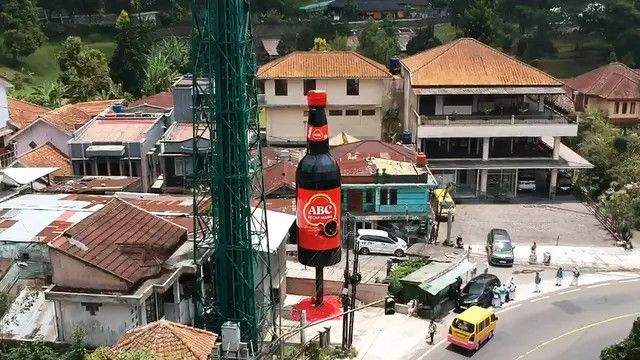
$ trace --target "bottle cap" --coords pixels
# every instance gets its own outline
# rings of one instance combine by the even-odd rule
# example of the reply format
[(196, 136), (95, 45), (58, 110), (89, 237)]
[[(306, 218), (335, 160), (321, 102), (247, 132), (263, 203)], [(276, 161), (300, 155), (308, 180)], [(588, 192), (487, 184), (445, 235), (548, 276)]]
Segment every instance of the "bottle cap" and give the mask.
[(322, 90), (312, 90), (307, 93), (307, 100), (308, 106), (313, 107), (322, 107), (326, 106), (327, 102), (327, 95), (326, 91)]

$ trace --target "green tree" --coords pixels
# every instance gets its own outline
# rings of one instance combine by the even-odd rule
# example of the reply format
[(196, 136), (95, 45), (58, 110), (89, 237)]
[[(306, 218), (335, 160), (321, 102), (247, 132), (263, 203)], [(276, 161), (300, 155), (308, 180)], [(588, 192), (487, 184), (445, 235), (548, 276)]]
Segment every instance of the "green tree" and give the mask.
[(360, 19), (360, 13), (361, 13), (357, 3), (355, 0), (347, 0), (344, 5), (342, 9), (342, 18), (347, 21), (354, 21)]
[(603, 360), (631, 360), (640, 359), (640, 317), (633, 322), (632, 328), (628, 337), (617, 344), (612, 345), (602, 350), (600, 358)]
[(143, 92), (147, 95), (155, 94), (159, 92), (167, 90), (171, 85), (178, 75), (176, 71), (173, 67), (170, 60), (167, 55), (163, 53), (156, 52), (151, 54), (147, 59), (147, 63), (143, 85)]
[(40, 339), (38, 339), (32, 342), (21, 342), (19, 346), (14, 348), (10, 349), (3, 359), (8, 360), (64, 360), (61, 356), (56, 353), (53, 349)]
[(38, 17), (38, 9), (33, 0), (5, 0), (0, 13), (0, 28), (6, 49), (12, 57), (16, 64), (18, 56), (26, 56), (31, 54), (43, 44), (44, 37)]
[(335, 38), (339, 36), (344, 36), (350, 34), (345, 24), (339, 23), (335, 23), (327, 16), (321, 15), (311, 16), (307, 26), (298, 33), (296, 39), (296, 50), (306, 51), (313, 47), (315, 38), (321, 37), (330, 42)]
[(347, 51), (351, 50), (351, 49), (348, 44), (348, 38), (345, 36), (338, 36), (330, 42), (329, 45), (330, 48), (335, 51)]
[(152, 33), (153, 29), (152, 25), (140, 20), (133, 21), (129, 19), (127, 12), (123, 10), (117, 20), (118, 32), (116, 39), (116, 47), (109, 63), (110, 71), (110, 75), (114, 82), (122, 84), (123, 90), (137, 97), (141, 96), (144, 79), (144, 74), (147, 62), (146, 55), (151, 47), (153, 38)]
[(111, 349), (107, 347), (98, 347), (93, 353), (89, 354), (85, 357), (85, 360), (158, 360), (158, 357), (153, 354), (153, 353), (141, 350), (134, 350), (119, 352), (114, 358), (111, 353)]
[(332, 50), (326, 40), (326, 39), (318, 37), (314, 41), (314, 45), (311, 51), (321, 52), (324, 51), (328, 51)]
[(190, 51), (189, 44), (185, 41), (177, 37), (169, 37), (162, 40), (161, 42), (154, 44), (150, 53), (162, 53), (167, 57), (173, 69), (180, 73), (186, 72), (189, 70), (190, 58)]
[(459, 26), (464, 36), (474, 38), (489, 45), (499, 38), (501, 24), (496, 12), (496, 4), (494, 0), (474, 0), (459, 19)]
[(68, 97), (74, 101), (86, 101), (97, 96), (103, 91), (109, 91), (111, 84), (111, 80), (109, 77), (109, 69), (106, 58), (102, 52), (88, 47), (81, 42), (80, 38), (76, 37), (68, 37), (57, 56), (58, 64), (62, 72), (59, 76), (59, 81), (68, 88)]
[(48, 82), (35, 86), (32, 92), (27, 96), (27, 100), (33, 103), (52, 109), (57, 108), (64, 105), (66, 95), (68, 88), (59, 81), (54, 81), (52, 82)]
[(365, 56), (384, 64), (388, 62), (391, 57), (396, 56), (399, 52), (399, 46), (394, 24), (390, 18), (380, 23), (369, 18), (359, 36), (359, 41), (358, 52)]
[(431, 26), (419, 29), (415, 36), (410, 39), (406, 46), (406, 53), (410, 55), (415, 54), (428, 49), (438, 46), (442, 44), (440, 40), (434, 36), (434, 28)]

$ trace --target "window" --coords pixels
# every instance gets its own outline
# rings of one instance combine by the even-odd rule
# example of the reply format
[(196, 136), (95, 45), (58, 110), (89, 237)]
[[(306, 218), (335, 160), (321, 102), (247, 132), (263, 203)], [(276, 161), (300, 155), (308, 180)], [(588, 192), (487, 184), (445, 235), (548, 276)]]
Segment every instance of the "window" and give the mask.
[(119, 176), (121, 175), (120, 170), (120, 164), (118, 160), (116, 159), (114, 159), (109, 161), (109, 169), (110, 171), (109, 176)]
[(365, 193), (365, 203), (371, 204), (372, 202), (373, 204), (373, 190), (366, 190)]
[(152, 293), (145, 301), (145, 305), (146, 319), (147, 323), (150, 323), (159, 319), (157, 317), (156, 306), (156, 297), (154, 293)]
[(257, 82), (258, 94), (264, 94), (265, 92), (265, 81), (263, 80), (258, 80)]
[(615, 109), (614, 113), (617, 114), (620, 112), (620, 104), (619, 102), (615, 102)]
[(304, 95), (307, 95), (309, 91), (314, 90), (316, 90), (316, 80), (312, 79), (305, 79), (303, 82), (303, 87)]
[(380, 204), (382, 205), (386, 205), (388, 201), (388, 189), (381, 189), (380, 192)]
[(397, 205), (397, 189), (391, 189), (389, 190), (390, 194), (390, 205)]
[(371, 110), (362, 109), (362, 116), (374, 116), (376, 115), (376, 111), (375, 109)]
[(381, 189), (380, 192), (380, 205), (397, 205), (397, 189)]
[(471, 106), (473, 103), (473, 96), (471, 95), (448, 95), (443, 97), (443, 105), (448, 106)]
[(275, 90), (275, 96), (287, 96), (287, 80), (281, 79), (276, 79), (278, 80), (274, 80)]
[(478, 325), (478, 332), (481, 332), (484, 328), (485, 327), (484, 322), (480, 322)]
[(32, 150), (33, 149), (37, 147), (37, 143), (36, 143), (33, 141), (32, 140), (29, 144), (29, 146)]
[(180, 176), (186, 176), (191, 175), (193, 172), (193, 166), (190, 158), (185, 158), (181, 159), (176, 159), (175, 162), (175, 175)]
[(631, 101), (630, 106), (629, 114), (635, 114), (636, 110), (636, 103)]
[(345, 116), (358, 116), (359, 114), (359, 110), (357, 109), (351, 109), (349, 110), (345, 110)]
[(623, 102), (622, 105), (622, 114), (626, 114), (627, 112), (628, 103), (627, 102)]
[(346, 84), (346, 91), (348, 96), (355, 96), (359, 95), (359, 80), (357, 79), (347, 79)]
[(343, 115), (343, 111), (341, 110), (329, 110), (329, 115), (332, 116), (341, 116)]

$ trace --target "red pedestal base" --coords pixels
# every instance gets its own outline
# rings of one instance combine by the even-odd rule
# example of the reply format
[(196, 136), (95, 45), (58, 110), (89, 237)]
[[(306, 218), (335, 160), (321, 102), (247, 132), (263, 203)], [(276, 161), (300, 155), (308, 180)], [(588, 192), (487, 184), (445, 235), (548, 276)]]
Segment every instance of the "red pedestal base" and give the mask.
[[(298, 321), (301, 319), (301, 311), (305, 309), (307, 322), (309, 323), (325, 319), (335, 315), (341, 313), (342, 309), (342, 305), (340, 299), (335, 296), (324, 296), (323, 301), (323, 305), (319, 307), (315, 307), (315, 298), (305, 298), (295, 305), (292, 312), (292, 319)], [(339, 317), (335, 318), (339, 320)]]

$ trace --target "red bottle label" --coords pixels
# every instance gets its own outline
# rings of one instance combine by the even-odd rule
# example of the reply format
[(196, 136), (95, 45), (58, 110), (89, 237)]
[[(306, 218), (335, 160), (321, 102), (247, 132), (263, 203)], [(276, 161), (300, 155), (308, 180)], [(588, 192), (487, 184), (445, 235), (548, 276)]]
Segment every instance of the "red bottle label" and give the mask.
[(315, 142), (319, 142), (324, 141), (328, 139), (328, 125), (325, 125), (318, 127), (313, 126), (309, 125), (307, 131), (307, 139), (310, 141)]
[(341, 216), (341, 198), (340, 187), (328, 190), (310, 190), (299, 188), (297, 194), (297, 215), (298, 237), (298, 246), (307, 250), (329, 250), (337, 248), (341, 246), (341, 234), (340, 230)]

